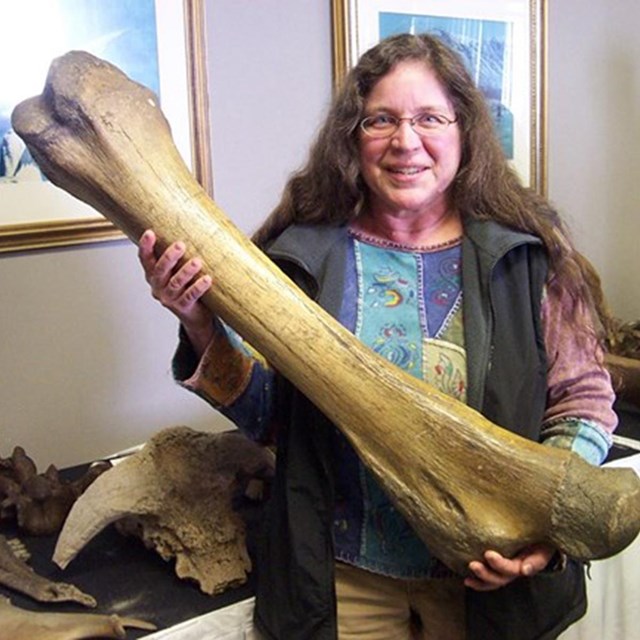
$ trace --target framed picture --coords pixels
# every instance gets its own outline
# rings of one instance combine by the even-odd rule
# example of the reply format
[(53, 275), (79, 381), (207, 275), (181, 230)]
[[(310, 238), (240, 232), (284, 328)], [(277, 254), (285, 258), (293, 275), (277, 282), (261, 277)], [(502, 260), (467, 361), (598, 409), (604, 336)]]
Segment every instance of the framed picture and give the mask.
[(546, 195), (546, 0), (332, 0), (334, 47), (334, 77), (336, 85), (363, 53), (385, 37), (398, 33), (433, 33), (441, 38), (461, 54), (477, 84), (487, 98), (505, 153), (525, 184)]
[(2, 10), (3, 24), (12, 26), (2, 32), (7, 63), (0, 67), (0, 253), (82, 244), (125, 237), (115, 226), (90, 207), (52, 184), (44, 177), (21, 140), (11, 129), (11, 112), (20, 101), (41, 93), (51, 60), (73, 49), (85, 50), (116, 65), (132, 79), (150, 88), (158, 95), (161, 107), (171, 126), (175, 143), (186, 163), (204, 188), (212, 195), (212, 184), (204, 35), (204, 0), (110, 0), (106, 2), (99, 0), (22, 0), (5, 4)]

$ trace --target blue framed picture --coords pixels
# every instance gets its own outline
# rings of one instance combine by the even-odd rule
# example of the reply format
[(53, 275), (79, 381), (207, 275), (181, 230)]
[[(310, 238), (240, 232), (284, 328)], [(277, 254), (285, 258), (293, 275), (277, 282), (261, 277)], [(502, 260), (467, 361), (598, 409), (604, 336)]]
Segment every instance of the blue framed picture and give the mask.
[(385, 37), (399, 33), (433, 33), (457, 51), (466, 62), (468, 69), (488, 102), (505, 154), (525, 183), (542, 193), (546, 193), (546, 136), (544, 23), (546, 8), (544, 0), (333, 0), (334, 34), (334, 74), (338, 80), (362, 53)]
[(203, 38), (203, 0), (166, 1), (162, 0), (22, 0), (6, 4), (2, 11), (3, 24), (12, 26), (3, 30), (4, 52), (15, 52), (0, 67), (0, 252), (76, 244), (123, 237), (120, 232), (93, 209), (52, 184), (45, 179), (20, 138), (11, 129), (11, 114), (16, 104), (42, 92), (49, 67), (53, 59), (71, 50), (84, 50), (117, 66), (132, 79), (148, 87), (158, 96), (160, 105), (171, 126), (174, 141), (187, 165), (207, 175), (196, 175), (203, 184), (210, 181), (208, 159), (209, 141), (194, 133), (209, 131), (195, 120), (203, 116), (198, 110), (206, 95), (202, 71), (197, 65), (205, 66), (200, 43)]
[(45, 180), (24, 144), (11, 129), (11, 113), (15, 104), (26, 97), (39, 93), (50, 60), (63, 48), (67, 50), (83, 49), (111, 62), (124, 71), (129, 77), (153, 90), (161, 101), (158, 61), (158, 42), (156, 26), (156, 9), (154, 0), (117, 0), (107, 3), (90, 0), (60, 0), (56, 3), (24, 0), (13, 8), (4, 10), (2, 14), (13, 13), (8, 22), (13, 25), (24, 23), (24, 28), (10, 29), (3, 37), (4, 43), (13, 36), (17, 42), (8, 44), (8, 50), (16, 50), (25, 33), (29, 33), (31, 42), (43, 43), (21, 58), (19, 65), (5, 64), (0, 69), (0, 185), (28, 181), (41, 181)]

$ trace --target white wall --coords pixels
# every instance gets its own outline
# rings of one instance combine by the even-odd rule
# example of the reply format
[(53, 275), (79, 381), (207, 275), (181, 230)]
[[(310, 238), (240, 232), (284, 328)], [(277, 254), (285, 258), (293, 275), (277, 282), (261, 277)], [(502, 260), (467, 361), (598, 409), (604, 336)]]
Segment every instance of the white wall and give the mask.
[(605, 292), (614, 313), (624, 320), (640, 319), (640, 40), (636, 35), (640, 19), (640, 3), (636, 0), (615, 0), (608, 2), (585, 2), (581, 0), (549, 0), (549, 195), (569, 219), (578, 245), (597, 268), (602, 278)]
[[(180, 423), (203, 429), (229, 426), (202, 401), (173, 385), (168, 369), (178, 327), (169, 314), (151, 301), (131, 244), (125, 241), (75, 248), (0, 256), (0, 456), (7, 456), (17, 443), (25, 447), (41, 466), (73, 464), (141, 442), (162, 427)], [(640, 161), (638, 156), (640, 47), (635, 31), (640, 21), (640, 5), (636, 0), (590, 3), (579, 0), (550, 0), (549, 56), (549, 184), (551, 197), (570, 218), (580, 245), (601, 271), (613, 310), (624, 319), (640, 319), (640, 280), (638, 272)], [(276, 201), (286, 176), (301, 162), (330, 96), (331, 84), (330, 0), (210, 0), (207, 4), (215, 198), (243, 230), (251, 232)]]
[(132, 245), (126, 241), (88, 248), (53, 251), (3, 257), (0, 261), (0, 330), (2, 337), (0, 344), (0, 456), (7, 457), (18, 443), (43, 467), (50, 463), (66, 466), (137, 444), (162, 427), (181, 423), (205, 429), (214, 427), (215, 415), (202, 401), (179, 389), (172, 381), (169, 370), (177, 329), (174, 319), (151, 299)]
[(209, 69), (212, 80), (210, 94), (212, 121), (213, 159), (215, 201), (246, 231), (251, 232), (276, 203), (288, 175), (304, 161), (309, 144), (331, 98), (331, 41), (329, 0), (259, 0), (208, 0)]

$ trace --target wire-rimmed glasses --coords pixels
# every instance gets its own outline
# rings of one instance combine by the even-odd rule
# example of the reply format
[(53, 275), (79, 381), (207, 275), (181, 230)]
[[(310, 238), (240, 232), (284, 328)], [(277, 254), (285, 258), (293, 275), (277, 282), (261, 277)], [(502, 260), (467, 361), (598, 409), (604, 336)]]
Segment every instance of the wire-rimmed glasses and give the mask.
[(404, 117), (400, 118), (389, 114), (378, 114), (366, 117), (360, 123), (361, 130), (367, 135), (374, 138), (387, 138), (393, 136), (397, 131), (403, 121), (407, 121), (415, 133), (421, 136), (425, 136), (436, 135), (445, 131), (449, 126), (457, 121), (457, 119), (451, 119), (441, 114), (436, 114), (427, 112), (423, 112), (411, 117)]

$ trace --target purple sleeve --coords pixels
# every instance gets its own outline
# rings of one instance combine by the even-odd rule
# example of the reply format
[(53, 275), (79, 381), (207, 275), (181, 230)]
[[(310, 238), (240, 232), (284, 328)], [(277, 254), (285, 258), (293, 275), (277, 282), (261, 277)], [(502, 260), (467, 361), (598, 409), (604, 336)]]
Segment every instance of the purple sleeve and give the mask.
[(548, 361), (548, 399), (544, 422), (555, 421), (561, 418), (579, 418), (583, 420), (598, 423), (606, 432), (613, 432), (617, 424), (617, 417), (613, 410), (614, 394), (609, 373), (603, 363), (603, 353), (593, 338), (577, 335), (576, 325), (567, 323), (562, 317), (562, 302), (548, 291), (542, 306), (543, 314), (544, 336)]
[(611, 435), (617, 425), (617, 417), (613, 409), (615, 397), (609, 373), (603, 363), (603, 352), (594, 338), (575, 329), (581, 325), (588, 326), (584, 311), (578, 311), (579, 316), (574, 323), (568, 323), (563, 317), (562, 309), (563, 301), (558, 295), (546, 290), (542, 310), (545, 343), (548, 361), (548, 395), (542, 430), (543, 438), (547, 443), (576, 451), (591, 462), (600, 464), (611, 444)]

